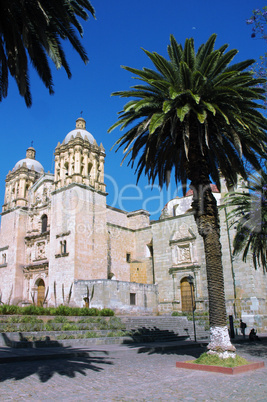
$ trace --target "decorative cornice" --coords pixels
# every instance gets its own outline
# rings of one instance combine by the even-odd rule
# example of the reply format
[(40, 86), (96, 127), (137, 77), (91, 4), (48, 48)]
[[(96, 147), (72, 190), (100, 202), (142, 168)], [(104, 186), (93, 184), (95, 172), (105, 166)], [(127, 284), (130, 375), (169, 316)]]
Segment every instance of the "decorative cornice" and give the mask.
[(49, 262), (47, 261), (44, 262), (39, 264), (33, 264), (25, 266), (24, 265), (23, 272), (24, 274), (27, 273), (35, 271), (46, 271), (48, 270)]
[(147, 211), (143, 209), (139, 209), (141, 210), (138, 210), (127, 213), (127, 217), (137, 216), (140, 215), (144, 215), (148, 217), (150, 216), (150, 213)]
[(50, 233), (50, 230), (42, 233), (39, 233), (35, 235), (27, 236), (25, 236), (25, 240), (27, 241), (34, 240), (40, 238), (44, 238), (49, 237)]
[(66, 257), (69, 256), (69, 253), (63, 253), (61, 254), (56, 254), (55, 257), (56, 258)]
[(196, 264), (188, 263), (188, 265), (187, 265), (183, 263), (181, 265), (172, 267), (173, 268), (169, 268), (169, 273), (170, 275), (176, 273), (180, 271), (189, 271), (194, 272), (195, 269), (200, 269), (201, 267), (200, 265)]
[[(51, 195), (54, 195), (63, 191), (65, 191), (73, 187), (75, 187), (77, 186), (88, 191), (96, 192), (97, 193), (101, 195), (107, 196), (109, 194), (106, 192), (104, 192), (100, 190), (96, 190), (94, 187), (79, 183), (74, 182), (76, 183), (71, 183), (67, 185), (55, 190), (51, 192)], [(105, 185), (104, 183), (100, 183), (100, 184), (104, 184)]]
[(70, 235), (71, 232), (69, 230), (68, 232), (64, 232), (56, 235), (56, 238), (58, 238)]

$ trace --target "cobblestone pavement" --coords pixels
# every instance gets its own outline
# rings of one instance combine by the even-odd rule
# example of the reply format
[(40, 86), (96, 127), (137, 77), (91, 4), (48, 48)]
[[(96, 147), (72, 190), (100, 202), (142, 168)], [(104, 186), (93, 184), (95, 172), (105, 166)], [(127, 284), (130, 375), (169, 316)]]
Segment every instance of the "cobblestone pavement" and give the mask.
[(175, 367), (176, 361), (190, 360), (204, 351), (199, 348), (174, 351), (157, 352), (140, 348), (114, 347), (108, 347), (88, 348), (88, 357), (78, 357), (50, 360), (28, 361), (17, 363), (10, 363), (0, 364), (0, 401), (117, 401), (254, 401), (267, 401), (267, 344), (260, 342), (256, 344), (243, 344), (237, 345), (239, 354), (251, 360), (265, 360), (265, 368), (238, 375), (229, 375), (179, 369)]

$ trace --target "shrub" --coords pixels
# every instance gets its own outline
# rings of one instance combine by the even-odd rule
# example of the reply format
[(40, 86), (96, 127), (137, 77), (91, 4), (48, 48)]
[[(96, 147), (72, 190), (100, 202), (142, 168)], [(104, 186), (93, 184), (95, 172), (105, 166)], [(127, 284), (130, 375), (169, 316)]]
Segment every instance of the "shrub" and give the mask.
[(71, 307), (63, 305), (56, 307), (52, 307), (46, 308), (41, 306), (29, 305), (25, 307), (21, 307), (13, 305), (0, 305), (0, 315), (12, 315), (19, 314), (27, 316), (38, 315), (44, 315), (67, 316), (114, 316), (114, 311), (108, 308), (101, 310), (96, 309), (98, 308), (90, 308), (82, 307), (84, 308), (75, 307)]
[(80, 329), (78, 327), (78, 326), (72, 323), (64, 323), (62, 326), (62, 330), (65, 331), (71, 331)]
[(86, 331), (85, 337), (88, 338), (97, 338), (98, 336), (96, 332), (94, 331), (88, 331), (87, 333)]
[(19, 314), (20, 312), (20, 307), (13, 305), (7, 305), (3, 304), (5, 305), (0, 305), (0, 314), (5, 315), (10, 315)]
[(80, 314), (80, 312), (81, 308), (77, 307), (73, 307), (69, 308), (71, 309), (71, 314), (69, 315), (75, 316), (79, 316)]
[(80, 319), (76, 322), (78, 323), (85, 324), (83, 323), (88, 324), (95, 323), (95, 319), (93, 318), (84, 318)]
[(21, 308), (21, 314), (24, 315), (37, 315), (37, 311), (38, 307), (34, 305), (31, 305)]
[[(12, 321), (14, 322), (25, 323), (34, 324), (43, 323), (42, 319), (39, 319), (34, 316), (25, 316), (21, 317), (16, 317), (17, 319), (17, 321)], [(13, 319), (15, 318), (14, 316)]]
[(54, 307), (50, 307), (46, 308), (46, 315), (55, 316), (56, 314), (56, 310), (58, 310)]
[(47, 315), (47, 308), (46, 308), (42, 306), (36, 306), (36, 311), (35, 309), (36, 313), (34, 314), (39, 315)]
[(99, 324), (99, 328), (100, 330), (104, 330), (109, 329), (108, 321), (107, 323), (106, 321), (104, 322)]
[(114, 314), (114, 311), (108, 308), (103, 308), (105, 309), (100, 310), (100, 315), (103, 316), (114, 316), (115, 312)]
[(57, 316), (54, 318), (49, 320), (48, 323), (69, 323), (70, 321), (64, 316)]
[(59, 340), (70, 339), (75, 339), (75, 336), (74, 335), (66, 334), (60, 334), (62, 335), (58, 335), (57, 339)]
[(6, 318), (6, 322), (9, 323), (18, 323), (22, 322), (21, 320), (22, 318), (18, 316), (11, 316), (10, 318), (9, 316), (7, 320)]
[(96, 308), (88, 308), (84, 307), (79, 309), (79, 316), (98, 316), (99, 314), (99, 310)]
[(55, 315), (60, 316), (70, 316), (71, 314), (71, 308), (67, 306), (62, 305), (58, 306), (55, 310)]
[(44, 330), (47, 331), (54, 331), (55, 329), (52, 323), (51, 323), (48, 322), (44, 324)]
[(111, 329), (121, 329), (125, 328), (125, 326), (122, 322), (120, 318), (116, 317), (112, 316), (108, 322), (108, 327)]
[(116, 331), (112, 331), (107, 334), (107, 337), (121, 337), (126, 335), (124, 331), (119, 331), (120, 330)]

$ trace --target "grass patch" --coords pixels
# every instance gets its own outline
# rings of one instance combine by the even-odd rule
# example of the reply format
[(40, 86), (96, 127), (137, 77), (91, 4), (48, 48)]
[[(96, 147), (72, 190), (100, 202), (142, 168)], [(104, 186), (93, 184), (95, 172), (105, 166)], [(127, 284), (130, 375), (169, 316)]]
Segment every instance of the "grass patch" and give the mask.
[(249, 364), (250, 362), (240, 356), (236, 355), (236, 358), (232, 358), (230, 357), (226, 359), (222, 359), (220, 358), (216, 355), (208, 355), (207, 353), (203, 353), (200, 357), (193, 361), (187, 361), (187, 363), (199, 364), (215, 366), (226, 367), (236, 367)]

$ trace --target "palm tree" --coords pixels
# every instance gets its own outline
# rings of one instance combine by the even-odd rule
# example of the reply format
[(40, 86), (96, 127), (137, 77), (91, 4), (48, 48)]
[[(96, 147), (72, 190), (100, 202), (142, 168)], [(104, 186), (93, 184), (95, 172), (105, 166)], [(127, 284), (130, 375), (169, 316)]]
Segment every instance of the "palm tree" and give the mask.
[(63, 66), (69, 79), (72, 75), (62, 47), (62, 40), (68, 40), (84, 62), (88, 63), (88, 58), (84, 49), (81, 44), (75, 30), (82, 36), (83, 30), (78, 17), (84, 20), (88, 19), (88, 11), (93, 17), (95, 14), (94, 9), (88, 0), (3, 0), (0, 4), (0, 101), (8, 95), (8, 83), (9, 73), (15, 78), (20, 94), (24, 97), (27, 107), (31, 106), (32, 102), (29, 82), (28, 59), (30, 60), (45, 85), (49, 90), (50, 94), (54, 93), (53, 88), (53, 81), (48, 59), (49, 57), (58, 69)]
[(199, 234), (202, 236), (205, 250), (211, 338), (208, 348), (210, 353), (216, 353), (222, 357), (234, 355), (235, 348), (231, 345), (227, 328), (223, 273), (220, 238), (220, 227), (217, 204), (210, 187), (212, 179), (220, 189), (220, 171), (230, 184), (236, 184), (238, 174), (246, 178), (246, 173), (243, 163), (247, 159), (255, 168), (259, 168), (257, 155), (263, 155), (266, 145), (266, 120), (257, 109), (263, 107), (254, 100), (264, 100), (263, 90), (257, 86), (262, 80), (253, 78), (252, 73), (245, 71), (254, 61), (249, 60), (228, 66), (238, 51), (232, 50), (226, 52), (227, 44), (214, 51), (216, 36), (214, 33), (195, 53), (193, 38), (186, 39), (184, 47), (176, 42), (175, 38), (171, 35), (168, 50), (169, 60), (156, 53), (144, 50), (156, 69), (145, 68), (141, 70), (128, 67), (122, 67), (137, 76), (142, 82), (128, 90), (112, 93), (121, 97), (132, 98), (119, 113), (119, 119), (109, 130), (121, 125), (121, 130), (129, 126), (128, 130), (115, 144), (119, 148), (124, 147), (125, 157), (130, 156), (129, 163), (132, 167), (139, 156), (136, 168), (137, 182), (143, 172), (153, 184), (157, 178), (160, 186), (168, 182), (170, 171), (173, 169), (176, 182), (182, 182), (185, 193), (188, 179), (193, 192), (192, 206)]
[(225, 200), (225, 205), (231, 209), (226, 218), (230, 221), (232, 226), (236, 226), (236, 232), (233, 243), (234, 248), (233, 255), (243, 252), (242, 258), (245, 263), (249, 254), (252, 258), (255, 269), (261, 266), (264, 272), (267, 271), (267, 175), (266, 171), (267, 166), (267, 162), (265, 162), (265, 170), (261, 170), (260, 174), (251, 175), (247, 184), (244, 184), (238, 192), (229, 193)]

